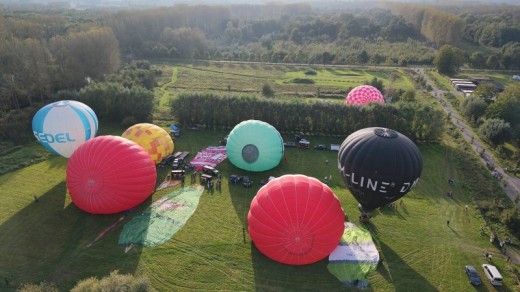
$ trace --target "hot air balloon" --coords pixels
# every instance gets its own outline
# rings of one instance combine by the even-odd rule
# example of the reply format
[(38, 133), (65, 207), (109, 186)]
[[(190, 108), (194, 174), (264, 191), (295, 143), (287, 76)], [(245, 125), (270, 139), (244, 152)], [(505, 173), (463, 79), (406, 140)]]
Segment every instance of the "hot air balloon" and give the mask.
[(40, 109), (33, 118), (32, 123), (33, 132), (37, 140), (46, 148), (53, 153), (69, 158), (78, 147), (83, 143), (96, 135), (98, 128), (98, 120), (96, 115), (92, 109), (81, 102), (69, 100), (64, 100), (49, 104)]
[(344, 213), (338, 199), (328, 186), (314, 178), (301, 175), (284, 175), (270, 181), (260, 189), (252, 202), (248, 216), (248, 228), (250, 236), (258, 250), (271, 259), (281, 263), (292, 265), (302, 265), (314, 263), (328, 256), (336, 247), (344, 231)]
[(77, 207), (89, 213), (98, 214), (112, 214), (127, 210), (140, 204), (154, 191), (157, 175), (155, 165), (149, 154), (139, 145), (127, 139), (117, 136), (100, 136), (86, 142), (79, 147), (69, 159), (66, 171), (66, 182), (72, 201)]
[(173, 153), (174, 149), (173, 141), (168, 133), (163, 129), (157, 125), (146, 123), (139, 123), (141, 124), (136, 124), (128, 128), (122, 135), (122, 137), (132, 140), (144, 148), (152, 158), (156, 164), (161, 162), (164, 158)]
[(369, 103), (377, 102), (380, 103), (384, 103), (384, 98), (380, 91), (376, 88), (372, 86), (368, 85), (362, 85), (356, 87), (349, 92), (344, 102), (348, 105), (365, 105)]
[(239, 168), (250, 171), (264, 171), (269, 170), (277, 166), (280, 162), (284, 154), (283, 140), (279, 132), (272, 126), (266, 122), (255, 120), (247, 120), (236, 125), (230, 133), (226, 145), (226, 154), (232, 164)]
[(345, 139), (340, 147), (338, 157), (338, 168), (347, 187), (356, 199), (366, 211), (388, 204), (402, 197), (417, 184), (422, 170), (422, 160), (420, 152), (416, 145), (409, 138), (394, 130), (377, 127), (372, 127), (359, 130), (351, 134)]

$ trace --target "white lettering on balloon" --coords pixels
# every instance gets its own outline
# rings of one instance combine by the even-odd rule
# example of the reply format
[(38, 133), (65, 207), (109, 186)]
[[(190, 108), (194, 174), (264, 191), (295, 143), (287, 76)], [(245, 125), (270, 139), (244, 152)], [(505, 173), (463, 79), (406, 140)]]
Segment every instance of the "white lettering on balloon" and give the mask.
[[(388, 189), (386, 188), (389, 186), (394, 187), (395, 183), (391, 183), (383, 181), (374, 180), (370, 178), (366, 178), (362, 176), (358, 178), (353, 171), (352, 173), (344, 175), (351, 181), (346, 185), (356, 185), (362, 188), (365, 188), (374, 191), (374, 192), (387, 193)], [(404, 193), (410, 190), (415, 187), (419, 180), (418, 178), (411, 182), (404, 182), (401, 186), (397, 186), (399, 189), (399, 193)]]

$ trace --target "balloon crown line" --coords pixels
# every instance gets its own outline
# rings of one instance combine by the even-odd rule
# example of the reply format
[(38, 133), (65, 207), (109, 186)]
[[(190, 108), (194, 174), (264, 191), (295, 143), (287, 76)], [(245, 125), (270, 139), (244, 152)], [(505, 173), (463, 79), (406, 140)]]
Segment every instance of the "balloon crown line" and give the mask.
[(375, 135), (385, 138), (397, 138), (398, 136), (397, 132), (393, 130), (385, 128), (375, 128), (374, 131)]

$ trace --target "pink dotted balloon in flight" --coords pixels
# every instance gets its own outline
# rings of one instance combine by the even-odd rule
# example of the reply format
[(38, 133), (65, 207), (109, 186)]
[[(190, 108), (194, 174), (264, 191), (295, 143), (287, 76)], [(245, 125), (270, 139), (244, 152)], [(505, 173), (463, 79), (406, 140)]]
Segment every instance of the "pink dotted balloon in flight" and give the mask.
[(363, 85), (356, 87), (349, 92), (344, 102), (348, 105), (364, 105), (375, 102), (384, 103), (384, 98), (380, 91), (376, 88), (372, 86), (368, 85)]

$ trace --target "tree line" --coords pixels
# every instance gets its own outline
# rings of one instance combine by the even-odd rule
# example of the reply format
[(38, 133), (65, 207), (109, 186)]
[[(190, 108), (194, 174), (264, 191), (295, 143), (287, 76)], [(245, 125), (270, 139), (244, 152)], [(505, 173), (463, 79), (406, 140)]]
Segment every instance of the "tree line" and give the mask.
[[(317, 12), (303, 4), (273, 4), (262, 5), (198, 6), (176, 6), (157, 10), (125, 11), (102, 16), (99, 21), (105, 26), (111, 27), (119, 40), (123, 54), (129, 54), (141, 57), (199, 58), (226, 60), (317, 63), (359, 63), (355, 56), (362, 50), (366, 52), (377, 47), (381, 48), (371, 56), (370, 63), (377, 64), (388, 62), (396, 64), (401, 60), (414, 64), (431, 62), (433, 58), (432, 53), (424, 54), (424, 46), (421, 34), (401, 17), (393, 15), (387, 10), (375, 9), (362, 14)], [(392, 48), (393, 43), (416, 41), (410, 47), (401, 50)], [(264, 12), (279, 9), (288, 13), (273, 13), (268, 16)], [(315, 44), (324, 46), (317, 54), (315, 49), (308, 49)], [(396, 56), (395, 51), (400, 51), (402, 56)], [(369, 44), (375, 42), (374, 46), (368, 48)]]
[(227, 95), (208, 93), (182, 93), (171, 101), (172, 113), (180, 124), (187, 126), (194, 125), (231, 129), (236, 125), (244, 120), (255, 119), (267, 122), (275, 126), (279, 132), (291, 133), (297, 131), (307, 134), (314, 134), (343, 136), (365, 127), (378, 126), (391, 128), (396, 130), (416, 141), (438, 141), (444, 131), (445, 117), (444, 113), (428, 104), (420, 103), (375, 104), (367, 107), (349, 106), (332, 101), (301, 102), (280, 100), (255, 96)]
[[(51, 38), (46, 39), (37, 38), (37, 35), (24, 35), (21, 27), (14, 28), (13, 21), (0, 18), (0, 27), (7, 28), (6, 37), (0, 39), (0, 112), (6, 112), (13, 109), (18, 110), (31, 106), (36, 102), (44, 103), (50, 95), (61, 89), (79, 89), (92, 80), (102, 80), (106, 75), (116, 72), (120, 66), (120, 54), (118, 41), (110, 28), (92, 25), (76, 30), (71, 30), (63, 35), (54, 35), (46, 31), (39, 33)], [(31, 28), (30, 23), (25, 23)], [(56, 30), (51, 26), (52, 31)]]
[(404, 17), (415, 29), (419, 30), (426, 39), (440, 46), (446, 44), (458, 44), (460, 41), (461, 30), (463, 29), (463, 22), (460, 17), (425, 5), (402, 3), (387, 3), (387, 6), (395, 13)]
[(0, 141), (10, 141), (16, 143), (22, 143), (34, 140), (31, 127), (31, 122), (34, 115), (39, 108), (47, 103), (60, 100), (75, 100), (85, 103), (93, 109), (99, 120), (118, 123), (125, 127), (130, 126), (135, 123), (151, 121), (154, 103), (154, 96), (152, 90), (156, 83), (155, 79), (161, 72), (153, 70), (149, 62), (140, 61), (132, 63), (126, 66), (117, 74), (107, 76), (105, 80), (100, 82), (91, 82), (80, 89), (72, 89), (60, 90), (46, 98), (45, 102), (34, 102), (33, 106), (22, 107), (18, 110), (12, 110), (0, 113)]
[[(520, 85), (513, 84), (505, 88), (504, 92), (498, 93), (494, 84), (487, 83), (481, 83), (476, 89), (472, 96), (466, 98), (460, 106), (462, 114), (478, 129), (483, 138), (493, 145), (500, 145), (505, 142), (509, 142), (517, 146), (520, 146)], [(517, 154), (517, 167), (520, 167), (520, 154)]]

